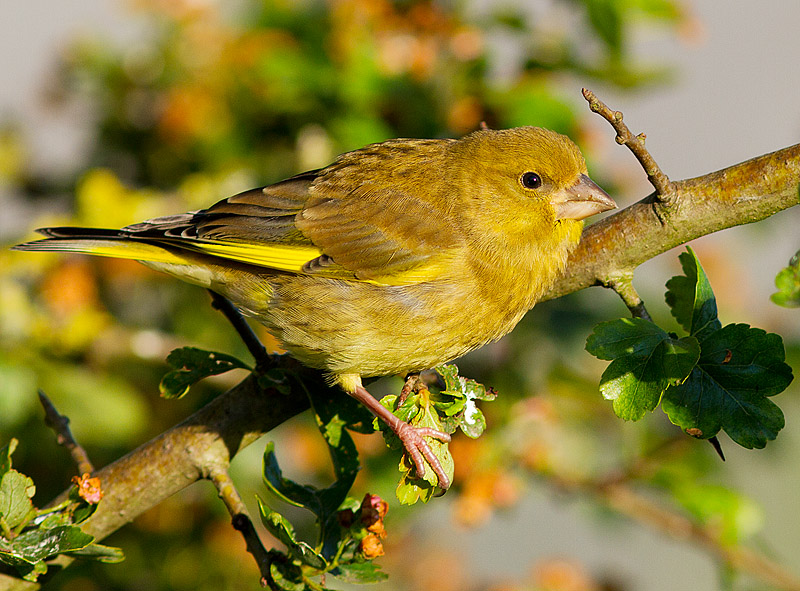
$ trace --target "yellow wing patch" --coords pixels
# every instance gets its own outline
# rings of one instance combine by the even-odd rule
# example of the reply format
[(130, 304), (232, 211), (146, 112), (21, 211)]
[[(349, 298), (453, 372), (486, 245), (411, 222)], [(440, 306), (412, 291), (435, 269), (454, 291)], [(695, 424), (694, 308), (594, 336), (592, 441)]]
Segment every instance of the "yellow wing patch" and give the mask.
[(179, 242), (180, 246), (201, 252), (248, 264), (267, 267), (278, 270), (300, 273), (304, 264), (321, 255), (321, 251), (315, 247), (311, 246), (265, 245), (244, 244), (229, 242)]

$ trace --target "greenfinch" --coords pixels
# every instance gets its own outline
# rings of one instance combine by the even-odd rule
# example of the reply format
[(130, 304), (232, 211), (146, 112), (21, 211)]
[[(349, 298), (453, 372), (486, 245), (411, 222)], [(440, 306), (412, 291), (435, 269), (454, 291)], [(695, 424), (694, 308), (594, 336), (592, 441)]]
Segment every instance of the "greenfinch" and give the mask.
[(399, 437), (421, 477), (428, 463), (445, 489), (450, 481), (424, 437), (447, 441), (450, 435), (433, 429), (413, 427), (394, 416), (362, 387), (362, 377), (415, 373), (454, 359), (508, 333), (554, 282), (580, 237), (584, 218), (617, 206), (588, 176), (585, 161), (576, 145), (567, 137), (542, 128), (522, 127), (505, 130), (478, 130), (460, 139), (393, 139), (342, 154), (331, 165), (225, 199), (204, 210), (152, 219), (117, 230), (68, 227), (38, 229), (47, 239), (17, 245), (16, 250), (74, 252), (131, 259), (223, 295), (266, 326), (288, 352), (304, 364), (319, 369), (388, 424)]

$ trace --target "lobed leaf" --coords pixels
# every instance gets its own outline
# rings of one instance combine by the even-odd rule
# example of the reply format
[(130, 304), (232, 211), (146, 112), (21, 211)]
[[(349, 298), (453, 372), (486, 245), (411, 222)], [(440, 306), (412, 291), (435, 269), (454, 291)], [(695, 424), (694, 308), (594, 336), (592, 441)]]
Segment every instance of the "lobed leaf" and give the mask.
[(699, 345), (694, 337), (673, 338), (662, 329), (651, 322), (640, 318), (614, 320), (597, 325), (587, 340), (586, 349), (600, 359), (613, 360), (601, 377), (600, 389), (605, 399), (612, 400), (615, 414), (625, 420), (638, 420), (657, 406), (665, 390), (671, 385), (683, 382), (690, 374), (700, 355)]
[(771, 295), (771, 300), (776, 304), (784, 307), (793, 308), (800, 307), (800, 250), (791, 259), (788, 266), (781, 270), (777, 275), (775, 279), (775, 284), (779, 291)]
[(16, 438), (12, 438), (7, 444), (0, 449), (0, 478), (11, 469), (12, 463), (11, 456), (15, 450), (18, 444), (18, 440)]
[(667, 283), (666, 301), (669, 306), (674, 317), (688, 333), (701, 341), (708, 335), (721, 328), (721, 324), (717, 317), (717, 309), (715, 297), (709, 281), (693, 250), (687, 246), (687, 252), (678, 255), (685, 275), (672, 277)]
[[(398, 466), (401, 476), (396, 492), (397, 497), (401, 504), (413, 504), (420, 500), (427, 502), (436, 494), (438, 481), (437, 477), (430, 466), (426, 464), (426, 471), (423, 478), (419, 478), (416, 473), (416, 469), (407, 454), (403, 454)], [(422, 402), (418, 407), (416, 414), (407, 421), (414, 427), (427, 427), (442, 431), (442, 422), (433, 405)], [(438, 457), (445, 472), (452, 482), (454, 470), (454, 463), (447, 444), (432, 438), (425, 438), (432, 452)], [(410, 395), (409, 400), (416, 397)], [(390, 397), (385, 397), (381, 402), (385, 400)]]
[(784, 361), (784, 348), (780, 336), (743, 324), (731, 324), (715, 332), (701, 342), (702, 353), (699, 361), (686, 383), (668, 388), (661, 406), (672, 422), (685, 429), (692, 429), (696, 437), (711, 438), (722, 428), (736, 443), (746, 448), (763, 448), (767, 441), (775, 438), (784, 425), (783, 413), (768, 397), (783, 391), (793, 379), (791, 368)]
[(180, 398), (185, 395), (193, 384), (207, 377), (224, 373), (233, 369), (251, 369), (248, 365), (232, 356), (217, 352), (208, 351), (192, 347), (183, 347), (171, 351), (167, 358), (167, 363), (174, 369), (163, 376), (159, 388), (162, 396), (169, 399)]
[(435, 392), (432, 398), (433, 404), (440, 415), (442, 425), (441, 430), (452, 434), (459, 427), (468, 437), (477, 438), (482, 434), (486, 427), (485, 417), (476, 404), (476, 400), (491, 401), (495, 399), (497, 395), (495, 391), (473, 380), (458, 375), (458, 368), (452, 364), (437, 367), (436, 371), (442, 378), (445, 383), (445, 389), (440, 392)]
[(60, 526), (49, 529), (36, 529), (23, 533), (4, 545), (0, 549), (0, 561), (16, 566), (33, 565), (50, 556), (83, 549), (93, 542), (94, 537), (81, 531), (78, 526)]
[(0, 514), (5, 520), (8, 527), (13, 528), (22, 523), (34, 508), (31, 499), (35, 493), (35, 486), (32, 479), (12, 469), (5, 473), (0, 481)]

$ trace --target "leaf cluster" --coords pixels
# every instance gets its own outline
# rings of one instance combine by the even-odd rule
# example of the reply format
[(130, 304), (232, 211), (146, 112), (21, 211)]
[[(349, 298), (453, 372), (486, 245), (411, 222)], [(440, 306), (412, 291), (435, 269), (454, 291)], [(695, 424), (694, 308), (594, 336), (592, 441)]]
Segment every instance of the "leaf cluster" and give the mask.
[(667, 282), (666, 300), (674, 317), (688, 334), (682, 337), (667, 332), (650, 321), (639, 318), (615, 320), (598, 324), (587, 340), (586, 349), (598, 358), (612, 361), (601, 377), (600, 390), (605, 398), (612, 401), (616, 415), (627, 420), (638, 420), (659, 404), (672, 422), (693, 437), (709, 439), (723, 429), (737, 444), (747, 448), (763, 448), (784, 426), (783, 412), (768, 398), (782, 392), (792, 381), (792, 369), (786, 364), (782, 337), (745, 324), (730, 324), (723, 327), (717, 316), (716, 300), (707, 277), (693, 251), (687, 247), (688, 252), (680, 255), (684, 275), (674, 277)]
[(60, 554), (66, 554), (110, 563), (119, 562), (124, 558), (120, 549), (94, 543), (94, 537), (81, 531), (79, 524), (93, 514), (98, 505), (81, 497), (77, 486), (72, 489), (67, 500), (58, 506), (40, 510), (33, 505), (32, 499), (36, 490), (32, 479), (12, 468), (11, 456), (17, 445), (17, 440), (13, 439), (0, 450), (0, 562), (14, 567), (25, 580), (35, 581), (49, 569), (45, 561)]
[[(387, 395), (380, 402), (402, 420), (415, 427), (425, 427), (451, 434), (459, 429), (466, 435), (474, 439), (480, 436), (486, 427), (485, 417), (475, 402), (495, 400), (496, 392), (474, 381), (458, 375), (458, 369), (453, 363), (435, 368), (440, 379), (429, 385), (421, 385), (404, 398), (394, 395)], [(396, 492), (397, 497), (402, 504), (413, 504), (420, 500), (427, 503), (437, 492), (438, 480), (432, 469), (427, 469), (424, 477), (418, 477), (412, 461), (404, 454), (397, 466), (401, 476)], [(429, 438), (428, 444), (439, 459), (447, 475), (452, 479), (454, 464), (447, 443)], [(398, 437), (383, 423), (374, 418), (374, 427), (381, 430), (389, 446), (398, 449), (402, 447)]]
[[(265, 449), (263, 467), (263, 480), (268, 490), (286, 503), (309, 510), (316, 516), (318, 535), (315, 545), (299, 540), (291, 523), (281, 514), (270, 509), (265, 500), (258, 499), (261, 520), (267, 530), (286, 546), (286, 552), (270, 551), (270, 573), (272, 580), (268, 582), (272, 588), (289, 591), (316, 590), (325, 588), (313, 580), (328, 574), (345, 581), (367, 583), (387, 578), (378, 566), (370, 561), (375, 556), (364, 552), (362, 542), (369, 534), (361, 519), (362, 515), (358, 500), (348, 496), (360, 467), (359, 455), (347, 428), (362, 431), (371, 427), (371, 416), (365, 409), (350, 398), (328, 389), (309, 393), (319, 430), (326, 442), (332, 459), (335, 481), (325, 488), (299, 484), (283, 476), (271, 442)], [(350, 519), (342, 518), (346, 513)]]

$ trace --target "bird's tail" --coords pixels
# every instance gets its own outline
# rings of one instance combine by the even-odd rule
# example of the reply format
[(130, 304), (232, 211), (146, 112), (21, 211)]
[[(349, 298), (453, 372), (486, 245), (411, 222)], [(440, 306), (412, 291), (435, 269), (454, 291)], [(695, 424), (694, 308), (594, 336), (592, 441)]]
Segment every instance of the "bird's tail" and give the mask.
[(70, 252), (159, 263), (178, 264), (186, 264), (188, 260), (180, 255), (179, 250), (166, 247), (148, 240), (135, 238), (119, 230), (73, 227), (51, 227), (36, 230), (47, 238), (29, 242), (13, 246), (11, 250)]

